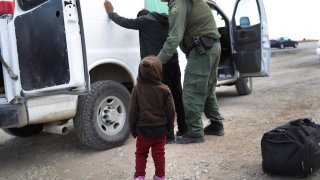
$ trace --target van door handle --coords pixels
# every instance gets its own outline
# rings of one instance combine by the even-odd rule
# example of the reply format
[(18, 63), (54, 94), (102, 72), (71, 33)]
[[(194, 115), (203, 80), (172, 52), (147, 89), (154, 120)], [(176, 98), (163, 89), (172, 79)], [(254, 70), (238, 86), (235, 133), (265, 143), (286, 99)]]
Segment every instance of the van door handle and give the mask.
[(65, 6), (73, 4), (72, 1), (64, 1), (64, 4)]

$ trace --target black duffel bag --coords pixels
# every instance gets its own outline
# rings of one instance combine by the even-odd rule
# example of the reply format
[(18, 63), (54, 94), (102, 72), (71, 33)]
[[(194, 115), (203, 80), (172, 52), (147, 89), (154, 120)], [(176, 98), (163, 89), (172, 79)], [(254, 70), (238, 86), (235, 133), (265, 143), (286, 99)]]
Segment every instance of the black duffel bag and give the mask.
[(313, 119), (305, 118), (307, 119), (300, 119), (292, 121), (276, 128), (264, 134), (261, 140), (262, 160), (262, 167), (264, 172), (269, 174), (282, 175), (294, 176), (299, 177), (306, 177), (312, 173), (320, 167), (320, 126), (316, 124)]

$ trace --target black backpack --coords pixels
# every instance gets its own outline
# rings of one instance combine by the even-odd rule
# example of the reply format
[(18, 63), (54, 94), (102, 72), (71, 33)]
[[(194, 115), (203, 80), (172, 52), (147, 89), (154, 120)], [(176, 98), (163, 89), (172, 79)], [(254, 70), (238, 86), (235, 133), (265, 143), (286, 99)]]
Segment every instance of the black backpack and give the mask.
[(312, 173), (320, 167), (320, 126), (315, 123), (313, 119), (305, 118), (307, 119), (300, 119), (292, 121), (276, 128), (264, 134), (261, 140), (262, 160), (262, 167), (264, 172), (269, 174), (284, 175), (302, 177), (306, 177)]

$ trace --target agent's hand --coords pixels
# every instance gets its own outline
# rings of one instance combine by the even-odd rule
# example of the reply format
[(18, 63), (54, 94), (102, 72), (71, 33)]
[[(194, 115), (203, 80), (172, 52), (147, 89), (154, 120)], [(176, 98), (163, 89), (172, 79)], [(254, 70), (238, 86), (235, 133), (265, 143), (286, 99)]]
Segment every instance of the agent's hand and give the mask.
[(113, 11), (113, 6), (109, 0), (105, 0), (104, 5), (107, 13), (112, 13)]

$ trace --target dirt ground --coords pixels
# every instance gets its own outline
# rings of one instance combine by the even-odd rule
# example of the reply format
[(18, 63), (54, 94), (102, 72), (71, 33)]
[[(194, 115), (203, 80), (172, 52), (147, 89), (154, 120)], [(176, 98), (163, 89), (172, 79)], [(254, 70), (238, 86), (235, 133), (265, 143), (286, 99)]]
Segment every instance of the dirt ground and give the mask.
[[(166, 179), (177, 180), (204, 180), (208, 179), (217, 180), (249, 180), (280, 179), (293, 179), (276, 176), (270, 176), (263, 173), (261, 164), (262, 162), (260, 144), (263, 133), (291, 120), (306, 117), (313, 117), (320, 122), (320, 69), (320, 60), (316, 57), (315, 48), (304, 48), (289, 49), (273, 52), (271, 70), (271, 76), (267, 78), (253, 78), (254, 91), (250, 96), (238, 96), (234, 86), (217, 88), (217, 94), (221, 112), (225, 118), (225, 136), (221, 137), (211, 136), (205, 136), (206, 143), (186, 145), (172, 144), (166, 145)], [(123, 146), (105, 151), (94, 151), (82, 145), (78, 140), (73, 131), (65, 136), (43, 133), (34, 137), (24, 138), (17, 138), (7, 135), (1, 131), (0, 136), (0, 180), (8, 179), (13, 180), (23, 179), (50, 180), (80, 180), (84, 179), (101, 180), (107, 179), (118, 180), (132, 179), (134, 171), (134, 161), (135, 141), (131, 136)], [(152, 178), (154, 170), (152, 159), (149, 156), (147, 167), (147, 180)], [(316, 171), (309, 179), (320, 179), (320, 171)], [(204, 118), (204, 124), (209, 123)]]

